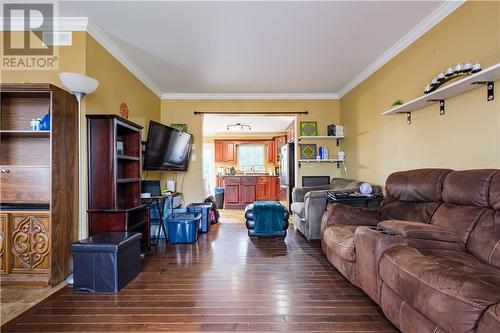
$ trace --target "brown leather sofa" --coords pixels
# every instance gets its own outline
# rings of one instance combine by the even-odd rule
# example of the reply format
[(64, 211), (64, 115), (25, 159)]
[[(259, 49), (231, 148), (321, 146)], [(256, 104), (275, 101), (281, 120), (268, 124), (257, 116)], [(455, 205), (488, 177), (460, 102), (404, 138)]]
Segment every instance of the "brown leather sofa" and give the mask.
[(365, 291), (373, 300), (379, 304), (387, 317), (403, 332), (500, 332), (500, 170), (478, 170), (456, 171), (441, 169), (421, 169), (391, 174), (386, 183), (386, 199), (379, 210), (367, 210), (338, 204), (329, 206), (323, 218), (321, 231), (322, 247), (330, 262), (353, 283)]

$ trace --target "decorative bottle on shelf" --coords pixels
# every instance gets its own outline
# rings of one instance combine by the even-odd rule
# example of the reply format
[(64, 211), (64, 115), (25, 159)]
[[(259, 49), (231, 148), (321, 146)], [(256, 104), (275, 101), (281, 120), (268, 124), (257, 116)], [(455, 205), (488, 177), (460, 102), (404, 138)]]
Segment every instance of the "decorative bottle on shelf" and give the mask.
[(40, 130), (46, 130), (46, 131), (50, 130), (50, 109), (49, 107), (48, 113), (41, 119), (40, 126)]

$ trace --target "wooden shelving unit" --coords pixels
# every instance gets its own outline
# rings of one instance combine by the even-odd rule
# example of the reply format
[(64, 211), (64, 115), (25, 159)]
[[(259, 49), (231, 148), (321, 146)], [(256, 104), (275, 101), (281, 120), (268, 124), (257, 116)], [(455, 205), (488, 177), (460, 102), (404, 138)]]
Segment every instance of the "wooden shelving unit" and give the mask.
[(475, 74), (472, 74), (456, 81), (440, 88), (431, 93), (419, 97), (402, 105), (392, 108), (382, 113), (382, 115), (392, 115), (400, 113), (406, 113), (408, 118), (408, 123), (411, 123), (411, 113), (436, 103), (440, 103), (440, 113), (444, 115), (445, 105), (445, 100), (447, 99), (480, 87), (486, 84), (486, 91), (485, 98), (489, 101), (493, 100), (494, 96), (494, 81), (500, 80), (500, 62)]
[[(2, 208), (0, 216), (0, 263), (1, 283), (35, 283), (56, 285), (65, 279), (72, 270), (70, 247), (71, 243), (77, 240), (78, 226), (78, 193), (77, 124), (78, 108), (76, 98), (68, 92), (49, 84), (1, 84), (0, 160), (1, 170), (0, 203)], [(41, 118), (50, 110), (51, 116), (51, 131), (30, 131), (30, 119)]]
[[(141, 126), (115, 115), (88, 115), (88, 128), (89, 200), (88, 210), (91, 235), (103, 232), (116, 231), (137, 231), (142, 233), (142, 244), (149, 248), (149, 206), (141, 204)], [(123, 154), (117, 154), (117, 141), (122, 141), (124, 148)]]

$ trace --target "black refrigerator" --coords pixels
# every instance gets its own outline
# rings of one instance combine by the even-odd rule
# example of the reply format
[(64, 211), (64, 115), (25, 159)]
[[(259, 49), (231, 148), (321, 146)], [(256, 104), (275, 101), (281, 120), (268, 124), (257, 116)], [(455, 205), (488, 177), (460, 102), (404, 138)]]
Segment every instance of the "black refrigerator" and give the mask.
[(295, 185), (295, 151), (293, 143), (288, 143), (281, 147), (280, 160), (280, 185), (281, 189), (285, 189), (287, 194), (289, 209), (292, 202), (292, 190)]

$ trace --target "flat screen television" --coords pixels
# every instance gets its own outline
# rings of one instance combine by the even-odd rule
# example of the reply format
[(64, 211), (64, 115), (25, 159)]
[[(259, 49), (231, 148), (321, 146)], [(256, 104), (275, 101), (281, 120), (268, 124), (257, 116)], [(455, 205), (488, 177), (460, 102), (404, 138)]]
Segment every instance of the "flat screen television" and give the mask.
[(150, 121), (146, 146), (143, 168), (145, 170), (176, 171), (187, 171), (190, 156), (192, 141), (192, 135), (174, 128), (164, 125), (154, 121)]

